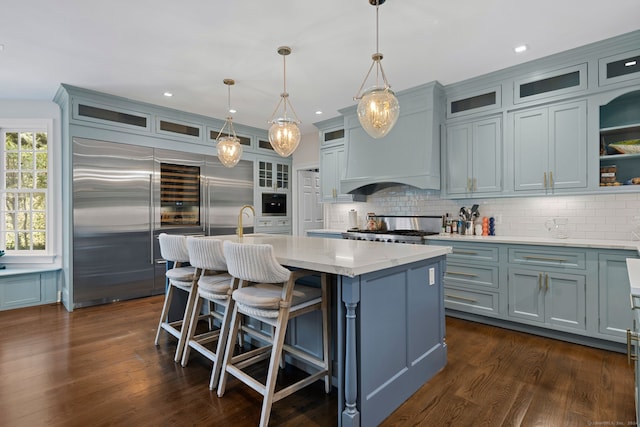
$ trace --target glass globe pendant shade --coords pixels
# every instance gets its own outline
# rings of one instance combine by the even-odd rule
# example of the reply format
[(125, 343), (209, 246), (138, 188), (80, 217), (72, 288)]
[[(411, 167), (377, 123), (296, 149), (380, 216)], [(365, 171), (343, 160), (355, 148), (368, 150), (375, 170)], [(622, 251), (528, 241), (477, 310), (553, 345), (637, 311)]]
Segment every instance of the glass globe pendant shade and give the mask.
[(269, 140), (274, 150), (282, 157), (287, 157), (293, 153), (299, 145), (301, 137), (300, 131), (296, 121), (291, 119), (284, 118), (280, 118), (275, 120), (269, 130)]
[(224, 166), (230, 168), (235, 166), (239, 161), (242, 155), (243, 151), (242, 146), (239, 141), (238, 137), (228, 136), (218, 138), (217, 149), (217, 154), (220, 161)]
[(358, 104), (357, 113), (359, 121), (364, 130), (374, 139), (378, 139), (387, 135), (397, 122), (399, 115), (399, 103), (393, 91), (388, 88), (376, 88), (368, 90), (364, 93)]

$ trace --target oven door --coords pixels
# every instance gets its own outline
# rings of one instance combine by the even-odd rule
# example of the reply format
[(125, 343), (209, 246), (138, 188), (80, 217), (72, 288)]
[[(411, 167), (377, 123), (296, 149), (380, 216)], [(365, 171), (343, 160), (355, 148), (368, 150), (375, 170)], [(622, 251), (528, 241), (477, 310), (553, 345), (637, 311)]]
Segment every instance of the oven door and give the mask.
[(280, 193), (262, 193), (262, 216), (287, 216), (287, 195)]

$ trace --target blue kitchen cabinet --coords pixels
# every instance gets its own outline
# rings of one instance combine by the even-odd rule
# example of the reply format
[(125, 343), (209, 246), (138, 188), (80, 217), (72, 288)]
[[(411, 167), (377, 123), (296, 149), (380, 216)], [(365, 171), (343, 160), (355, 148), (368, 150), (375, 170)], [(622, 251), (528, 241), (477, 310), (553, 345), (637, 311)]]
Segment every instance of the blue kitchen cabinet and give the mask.
[(508, 274), (509, 316), (525, 320), (529, 322), (540, 322), (564, 330), (586, 332), (586, 278), (584, 274), (570, 274), (531, 269), (510, 268)]
[(452, 252), (447, 255), (447, 261), (444, 276), (444, 290), (445, 307), (450, 314), (452, 309), (458, 312), (471, 313), (489, 317), (504, 317), (505, 311), (504, 293), (502, 292), (500, 275), (499, 258), (500, 249), (498, 245), (461, 242), (452, 242), (448, 240), (430, 240), (429, 244), (452, 247)]
[(586, 281), (587, 253), (583, 250), (547, 247), (514, 246), (509, 248), (508, 288), (509, 300), (509, 317), (521, 319), (527, 322), (537, 322), (559, 330), (582, 333), (586, 333)]
[(58, 291), (61, 272), (58, 268), (53, 268), (45, 270), (9, 268), (0, 272), (0, 311), (5, 310), (46, 304), (58, 302)]
[(625, 252), (615, 251), (599, 252), (598, 261), (598, 276), (600, 284), (598, 298), (599, 320), (599, 333), (614, 337), (618, 341), (623, 342), (626, 338), (626, 331), (633, 328), (633, 312), (630, 307), (629, 297), (630, 293), (630, 285), (626, 263), (626, 258), (638, 258), (638, 253), (631, 251)]
[(344, 121), (344, 117), (340, 116), (334, 118), (315, 123), (314, 124), (319, 130), (319, 136), (321, 144), (320, 153), (320, 172), (321, 192), (322, 202), (327, 203), (347, 203), (366, 200), (366, 196), (361, 194), (354, 195), (341, 192), (340, 187), (340, 182), (345, 172), (346, 162), (345, 158), (346, 154), (344, 142), (345, 131)]
[(587, 115), (586, 100), (577, 102), (557, 104), (547, 107), (524, 110), (513, 113), (514, 188), (515, 192), (526, 192), (532, 194), (552, 194), (559, 190), (587, 189)]
[(321, 184), (322, 202), (337, 203), (347, 203), (359, 201), (366, 201), (366, 196), (362, 194), (349, 194), (340, 192), (340, 181), (345, 169), (345, 158), (346, 154), (344, 144), (335, 146), (322, 148), (320, 151), (320, 176)]
[(445, 146), (442, 150), (446, 157), (444, 168), (446, 180), (445, 190), (447, 196), (480, 197), (485, 197), (492, 193), (500, 194), (502, 188), (502, 121), (500, 117), (486, 119), (447, 126)]

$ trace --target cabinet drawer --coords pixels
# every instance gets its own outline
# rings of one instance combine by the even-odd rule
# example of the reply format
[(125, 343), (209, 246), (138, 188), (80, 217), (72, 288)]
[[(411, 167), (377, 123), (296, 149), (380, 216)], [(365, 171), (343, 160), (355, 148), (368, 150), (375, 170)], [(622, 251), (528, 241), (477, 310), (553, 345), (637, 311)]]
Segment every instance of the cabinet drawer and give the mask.
[(540, 247), (535, 249), (527, 248), (509, 248), (509, 263), (515, 264), (554, 267), (560, 267), (580, 269), (586, 269), (586, 252), (581, 252), (545, 247)]
[(498, 288), (498, 268), (490, 266), (476, 266), (462, 263), (448, 262), (445, 273), (444, 280), (446, 285), (453, 284), (476, 287), (477, 286), (492, 288)]
[(466, 260), (489, 261), (498, 262), (498, 247), (492, 246), (486, 246), (478, 244), (459, 244), (457, 243), (452, 245), (452, 253), (446, 256), (448, 259), (455, 260)]
[(445, 307), (451, 309), (488, 315), (499, 315), (499, 298), (498, 294), (490, 292), (473, 291), (457, 289), (458, 288), (445, 287)]

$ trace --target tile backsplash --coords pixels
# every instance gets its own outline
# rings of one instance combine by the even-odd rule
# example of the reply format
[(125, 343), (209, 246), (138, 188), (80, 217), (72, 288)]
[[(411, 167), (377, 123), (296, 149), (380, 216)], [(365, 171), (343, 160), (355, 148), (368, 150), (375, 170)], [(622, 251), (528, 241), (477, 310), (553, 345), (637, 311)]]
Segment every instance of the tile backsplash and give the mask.
[(456, 219), (461, 206), (469, 207), (478, 203), (480, 216), (494, 217), (496, 221), (496, 235), (509, 236), (544, 237), (549, 236), (545, 223), (548, 219), (556, 217), (568, 217), (569, 238), (609, 240), (635, 240), (639, 238), (631, 232), (640, 233), (640, 193), (625, 193), (597, 195), (524, 197), (455, 200), (441, 199), (438, 192), (428, 191), (400, 185), (379, 191), (367, 197), (367, 202), (346, 204), (325, 204), (325, 227), (329, 229), (348, 229), (348, 210), (355, 209), (358, 213), (359, 226), (364, 227), (367, 212), (392, 215), (442, 215), (447, 213)]

